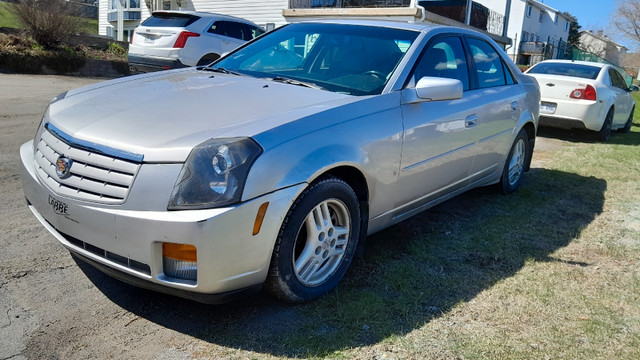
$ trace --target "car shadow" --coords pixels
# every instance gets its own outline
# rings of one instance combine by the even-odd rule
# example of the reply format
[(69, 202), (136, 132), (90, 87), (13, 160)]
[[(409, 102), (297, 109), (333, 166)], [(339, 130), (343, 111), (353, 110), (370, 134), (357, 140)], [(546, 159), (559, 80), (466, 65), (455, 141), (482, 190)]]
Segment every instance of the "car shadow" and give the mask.
[[(541, 137), (557, 139), (577, 143), (597, 143), (602, 141), (597, 139), (597, 133), (589, 130), (571, 129), (562, 129), (543, 126), (540, 126), (538, 130), (537, 136)], [(634, 131), (632, 126), (632, 131), (626, 134), (615, 131), (612, 131), (611, 136), (607, 143), (625, 145), (636, 146), (640, 145), (640, 132)], [(640, 123), (632, 123), (635, 128), (640, 127)]]
[[(334, 352), (377, 343), (390, 336), (406, 334), (451, 311), (456, 304), (469, 301), (498, 282), (515, 274), (529, 262), (553, 262), (564, 261), (551, 255), (558, 249), (566, 246), (575, 238), (602, 212), (607, 182), (601, 179), (534, 167), (525, 177), (519, 191), (509, 196), (498, 195), (492, 188), (480, 188), (457, 197), (368, 238), (365, 255), (355, 261), (338, 289), (313, 302), (295, 305), (281, 303), (264, 294), (217, 306), (202, 304), (129, 286), (107, 276), (79, 260), (78, 265), (90, 280), (115, 304), (156, 324), (216, 345), (278, 356), (321, 356)], [(572, 261), (571, 265), (589, 267), (589, 262)]]

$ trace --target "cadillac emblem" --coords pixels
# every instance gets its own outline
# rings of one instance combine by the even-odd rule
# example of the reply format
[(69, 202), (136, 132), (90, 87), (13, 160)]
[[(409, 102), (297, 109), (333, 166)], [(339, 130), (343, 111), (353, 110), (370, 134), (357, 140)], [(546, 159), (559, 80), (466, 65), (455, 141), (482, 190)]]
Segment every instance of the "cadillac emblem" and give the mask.
[(56, 173), (59, 178), (62, 179), (68, 178), (71, 174), (70, 170), (73, 162), (71, 159), (64, 155), (62, 155), (57, 159), (56, 164)]

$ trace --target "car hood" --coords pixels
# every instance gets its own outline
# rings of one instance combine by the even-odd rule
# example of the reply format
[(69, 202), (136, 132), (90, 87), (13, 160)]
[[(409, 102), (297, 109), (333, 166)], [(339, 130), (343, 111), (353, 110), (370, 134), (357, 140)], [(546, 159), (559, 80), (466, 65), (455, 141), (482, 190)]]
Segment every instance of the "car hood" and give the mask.
[(294, 120), (355, 101), (357, 97), (250, 77), (209, 72), (192, 68), (188, 69), (130, 77), (96, 84), (68, 92), (65, 99), (51, 104), (47, 116), (50, 123), (68, 135), (77, 139), (143, 155), (145, 162), (177, 162), (184, 161), (193, 147), (211, 138), (246, 136), (252, 136)]

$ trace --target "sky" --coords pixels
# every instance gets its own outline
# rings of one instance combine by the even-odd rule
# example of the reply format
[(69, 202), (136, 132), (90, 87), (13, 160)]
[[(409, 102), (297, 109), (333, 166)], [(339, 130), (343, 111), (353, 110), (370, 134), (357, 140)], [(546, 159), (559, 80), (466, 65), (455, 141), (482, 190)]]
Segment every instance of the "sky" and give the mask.
[(592, 30), (595, 32), (602, 29), (606, 35), (628, 48), (632, 49), (627, 39), (617, 36), (611, 29), (609, 25), (610, 19), (616, 8), (615, 4), (616, 0), (538, 0), (553, 8), (562, 12), (566, 11), (577, 17), (578, 23), (582, 26), (581, 30)]

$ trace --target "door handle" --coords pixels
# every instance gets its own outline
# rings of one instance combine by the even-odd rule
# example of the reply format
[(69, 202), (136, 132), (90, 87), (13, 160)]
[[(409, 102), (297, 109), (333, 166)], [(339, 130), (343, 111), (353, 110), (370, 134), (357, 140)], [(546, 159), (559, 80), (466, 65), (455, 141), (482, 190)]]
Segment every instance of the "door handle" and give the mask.
[(474, 114), (474, 115), (467, 116), (465, 120), (465, 126), (466, 128), (470, 128), (476, 126), (478, 121), (478, 116)]
[(513, 111), (517, 111), (519, 107), (519, 105), (518, 101), (515, 101), (510, 104), (510, 109)]

